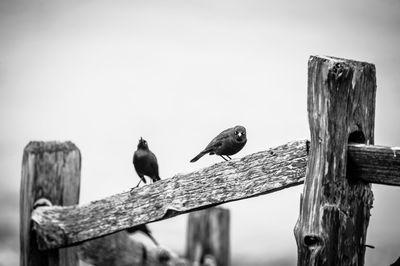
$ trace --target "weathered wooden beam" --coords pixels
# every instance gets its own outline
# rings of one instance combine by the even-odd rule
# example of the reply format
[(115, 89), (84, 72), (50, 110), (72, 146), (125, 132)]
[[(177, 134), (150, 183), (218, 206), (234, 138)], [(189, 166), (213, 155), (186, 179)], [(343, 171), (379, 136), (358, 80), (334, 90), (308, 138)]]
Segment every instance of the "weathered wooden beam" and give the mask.
[(348, 144), (348, 167), (349, 177), (358, 178), (370, 183), (400, 186), (400, 147), (389, 147), (360, 144), (353, 144)]
[(20, 193), (20, 266), (71, 266), (78, 265), (78, 258), (73, 248), (68, 248), (44, 251), (39, 251), (36, 239), (36, 233), (32, 228), (31, 214), (35, 205), (51, 205), (65, 206), (77, 204), (79, 199), (81, 157), (79, 149), (72, 142), (59, 143), (61, 142), (31, 142), (24, 148), (22, 167), (22, 173)]
[(219, 266), (230, 266), (230, 213), (228, 209), (216, 207), (190, 213), (188, 220), (187, 227), (186, 252), (186, 258), (194, 263), (194, 265), (203, 265), (207, 257), (211, 259)]
[(80, 243), (80, 242), (106, 235), (137, 225), (147, 223), (172, 217), (177, 215), (228, 202), (258, 196), (303, 183), (307, 158), (307, 148), (306, 141), (296, 141), (271, 149), (246, 156), (242, 158), (216, 164), (192, 173), (180, 175), (132, 190), (84, 205), (67, 207), (44, 207), (38, 208), (33, 212), (32, 218), (42, 249), (56, 248)]
[[(47, 238), (47, 242), (41, 240), (41, 248), (46, 249), (52, 247), (66, 246), (129, 228), (132, 224), (136, 225), (167, 218), (184, 213), (226, 202), (248, 198), (272, 192), (294, 185), (303, 184), (306, 163), (308, 146), (305, 140), (286, 144), (276, 148), (254, 154), (238, 160), (220, 163), (194, 173), (178, 176), (160, 183), (160, 187), (153, 188), (153, 185), (136, 189), (135, 196), (128, 193), (118, 194), (103, 200), (93, 202), (87, 205), (70, 207), (66, 209), (57, 206), (45, 208), (41, 207), (34, 211), (33, 219), (39, 234), (39, 239)], [(400, 176), (399, 163), (399, 149), (395, 148), (356, 144), (349, 144), (349, 163), (353, 172), (351, 178), (361, 178), (368, 182), (393, 185), (399, 185)], [(169, 207), (176, 206), (179, 201), (177, 210), (172, 211)], [(146, 195), (146, 200), (138, 200), (141, 195)], [(219, 190), (218, 195), (213, 194), (213, 189)], [(140, 220), (133, 221), (134, 217), (141, 217)], [(90, 230), (92, 225), (100, 229)], [(225, 196), (222, 191), (231, 191)], [(204, 197), (200, 202), (196, 201), (199, 197)], [(78, 221), (79, 217), (84, 217), (84, 221)], [(119, 218), (123, 219), (119, 223), (115, 222)], [(261, 176), (266, 172), (265, 179)], [(260, 160), (265, 155), (265, 161)], [(373, 173), (379, 171), (379, 176)], [(97, 214), (90, 213), (92, 209)], [(51, 244), (50, 239), (56, 239)], [(242, 165), (249, 162), (248, 166)], [(365, 170), (373, 168), (373, 171)], [(226, 173), (227, 177), (222, 179)], [(282, 171), (278, 168), (282, 166)], [(175, 193), (172, 188), (176, 188)], [(139, 201), (134, 204), (135, 200)]]
[(310, 153), (307, 168), (303, 194), (300, 201), (300, 215), (294, 231), (298, 248), (298, 266), (342, 265), (351, 266), (360, 266), (364, 265), (365, 243), (367, 230), (373, 199), (373, 195), (370, 185), (362, 181), (355, 179), (350, 180), (347, 167), (348, 147), (348, 142), (354, 142), (368, 144), (374, 144), (374, 123), (376, 82), (374, 65), (366, 63), (336, 58), (311, 56), (308, 65), (308, 113), (311, 135)]
[[(113, 233), (135, 225), (142, 224), (171, 217), (187, 212), (227, 202), (265, 194), (303, 183), (307, 161), (307, 155), (308, 146), (307, 141), (299, 141), (283, 145), (279, 147), (247, 156), (239, 160), (233, 160), (229, 162), (223, 162), (205, 169), (189, 174), (176, 176), (171, 179), (163, 180), (157, 188), (153, 184), (134, 190), (136, 194), (123, 193), (85, 205), (70, 207), (66, 209), (57, 206), (49, 207), (41, 207), (35, 210), (32, 217), (40, 239), (46, 238), (48, 242), (40, 240), (42, 249), (72, 245), (90, 239)], [(400, 176), (399, 163), (400, 157), (398, 148), (384, 147), (356, 144), (349, 144), (349, 162), (354, 172), (350, 177), (355, 178), (362, 178), (368, 182), (392, 185), (399, 185)], [(379, 169), (379, 175), (373, 174), (378, 170), (368, 171), (364, 169)], [(391, 163), (383, 162), (376, 166), (375, 161), (387, 161)], [(170, 210), (171, 206), (178, 206), (175, 211)], [(146, 199), (140, 200), (141, 195), (146, 195)], [(222, 191), (231, 191), (225, 196)], [(78, 221), (79, 217), (84, 217), (83, 221)], [(213, 189), (217, 190), (217, 194), (213, 194)], [(134, 217), (140, 217), (139, 221), (134, 219)], [(92, 225), (95, 230), (90, 230)], [(202, 199), (197, 202), (198, 198)], [(223, 177), (226, 173), (227, 177)]]
[(78, 253), (81, 260), (94, 266), (133, 266), (137, 265), (144, 266), (160, 266), (164, 265), (169, 266), (188, 266), (192, 264), (170, 251), (161, 247), (155, 246), (147, 246), (140, 242), (131, 238), (125, 230), (89, 241), (83, 243), (77, 247)]

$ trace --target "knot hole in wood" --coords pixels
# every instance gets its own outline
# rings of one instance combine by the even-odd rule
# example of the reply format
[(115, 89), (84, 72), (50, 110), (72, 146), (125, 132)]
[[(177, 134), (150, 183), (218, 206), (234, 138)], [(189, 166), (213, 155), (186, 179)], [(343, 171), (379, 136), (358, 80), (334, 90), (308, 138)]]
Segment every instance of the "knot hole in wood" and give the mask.
[(348, 139), (348, 143), (353, 143), (366, 144), (366, 139), (364, 133), (360, 130), (356, 130), (349, 135)]
[(43, 207), (52, 206), (52, 205), (51, 201), (46, 198), (38, 198), (40, 199), (36, 200), (33, 206), (33, 209), (35, 209), (39, 207)]
[(308, 247), (313, 247), (320, 246), (322, 243), (322, 238), (320, 236), (314, 235), (306, 235), (303, 240), (304, 245)]

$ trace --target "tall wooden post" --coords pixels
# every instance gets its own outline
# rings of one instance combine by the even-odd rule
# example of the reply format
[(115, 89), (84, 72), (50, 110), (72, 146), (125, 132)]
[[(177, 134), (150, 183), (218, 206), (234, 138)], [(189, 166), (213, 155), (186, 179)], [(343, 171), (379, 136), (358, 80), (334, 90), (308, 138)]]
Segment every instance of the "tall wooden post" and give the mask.
[(78, 265), (78, 258), (73, 248), (56, 249), (45, 251), (39, 251), (35, 233), (32, 229), (31, 214), (35, 204), (40, 206), (42, 203), (62, 206), (77, 204), (79, 200), (81, 157), (79, 149), (71, 142), (60, 143), (58, 142), (30, 142), (24, 150), (22, 166), (22, 174), (20, 194), (20, 266), (71, 266)]
[(229, 210), (219, 207), (217, 208), (211, 208), (191, 213), (190, 213), (188, 221), (187, 232), (186, 255), (188, 260), (201, 265), (207, 263), (207, 259), (215, 261), (216, 265), (221, 266), (230, 266), (230, 231), (229, 233), (230, 215)]
[(306, 173), (306, 177), (303, 194), (300, 203), (300, 215), (294, 231), (298, 247), (298, 266), (319, 265), (347, 265), (364, 265), (365, 244), (368, 223), (373, 200), (373, 196), (370, 185), (362, 181), (356, 181), (348, 171), (347, 150), (348, 141), (369, 144), (374, 144), (374, 123), (376, 84), (375, 69), (374, 65), (366, 63), (330, 57), (319, 57), (313, 56), (309, 59), (308, 68), (308, 112), (311, 135), (310, 153)]

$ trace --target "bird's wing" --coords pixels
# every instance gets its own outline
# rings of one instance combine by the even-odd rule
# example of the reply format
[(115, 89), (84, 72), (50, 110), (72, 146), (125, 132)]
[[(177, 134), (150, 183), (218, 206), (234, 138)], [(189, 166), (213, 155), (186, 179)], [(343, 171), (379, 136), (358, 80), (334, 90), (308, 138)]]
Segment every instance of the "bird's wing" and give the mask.
[(208, 153), (211, 154), (215, 154), (215, 151), (221, 146), (222, 146), (225, 139), (229, 138), (230, 132), (233, 129), (231, 128), (230, 128), (223, 131), (219, 134), (207, 145), (205, 149), (200, 152), (197, 156), (193, 158), (190, 162), (194, 162), (201, 158), (203, 156)]
[(133, 164), (135, 168), (136, 172), (138, 170), (136, 165), (137, 164), (138, 156), (138, 155), (136, 150), (133, 156)]
[(205, 151), (210, 152), (214, 150), (220, 146), (221, 146), (224, 140), (228, 138), (229, 138), (229, 134), (232, 129), (233, 128), (230, 128), (223, 131), (219, 134), (209, 143), (205, 149)]
[(139, 166), (137, 161), (139, 156), (140, 151), (136, 151), (134, 154), (133, 159), (133, 164), (136, 171), (141, 180), (145, 183), (147, 183), (145, 178), (143, 174), (142, 172), (141, 174), (141, 169), (139, 167), (141, 166)]
[(159, 176), (158, 164), (157, 159), (153, 152), (150, 151), (149, 155), (150, 159), (150, 167), (151, 167), (153, 172), (155, 173), (156, 177), (160, 177)]

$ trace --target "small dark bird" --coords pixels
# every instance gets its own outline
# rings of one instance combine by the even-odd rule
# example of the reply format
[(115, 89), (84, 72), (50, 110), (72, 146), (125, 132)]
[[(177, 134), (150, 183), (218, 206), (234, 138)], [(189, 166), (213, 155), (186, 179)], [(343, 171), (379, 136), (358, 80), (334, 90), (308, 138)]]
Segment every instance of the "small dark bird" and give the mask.
[(212, 140), (203, 151), (200, 152), (197, 156), (193, 158), (190, 162), (195, 162), (203, 156), (208, 153), (211, 155), (215, 154), (220, 156), (226, 161), (228, 160), (224, 156), (231, 159), (230, 155), (233, 155), (240, 151), (243, 148), (247, 141), (246, 135), (246, 131), (245, 127), (239, 125), (232, 128), (227, 129), (223, 131)]
[(159, 245), (155, 238), (153, 237), (152, 233), (146, 224), (144, 224), (136, 226), (126, 229), (127, 232), (131, 234), (137, 232), (141, 232), (151, 239), (153, 243), (157, 246)]
[(150, 151), (146, 140), (141, 137), (138, 144), (137, 149), (134, 154), (133, 159), (133, 163), (136, 171), (141, 180), (139, 182), (136, 187), (138, 187), (141, 181), (146, 182), (145, 176), (150, 177), (153, 182), (160, 180), (158, 168), (158, 164), (157, 159), (153, 152)]

